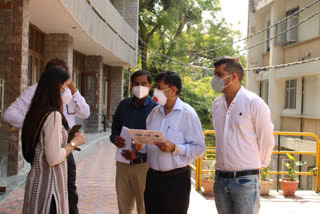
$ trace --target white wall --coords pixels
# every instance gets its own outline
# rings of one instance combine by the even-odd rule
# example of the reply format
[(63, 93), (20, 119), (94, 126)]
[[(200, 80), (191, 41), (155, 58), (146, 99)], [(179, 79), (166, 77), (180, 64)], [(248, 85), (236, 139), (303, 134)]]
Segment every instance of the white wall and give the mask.
[[(298, 34), (298, 39), (299, 41), (303, 41), (319, 36), (319, 26), (320, 16), (318, 15), (317, 15), (303, 24), (299, 25)], [(320, 10), (320, 3), (317, 3), (299, 14), (299, 22), (304, 20), (308, 17), (312, 15), (314, 13)], [(299, 9), (300, 9), (313, 2), (315, 1), (313, 0), (300, 0), (299, 3)], [(295, 2), (296, 0), (294, 1), (290, 0), (287, 0), (288, 4), (290, 1)], [(294, 5), (296, 6), (298, 4), (292, 4), (292, 6)]]
[(312, 116), (320, 118), (320, 101), (319, 97), (320, 87), (320, 75), (313, 75), (311, 76), (307, 76), (305, 77), (305, 81), (304, 88), (305, 86), (304, 101), (304, 114), (307, 116)]

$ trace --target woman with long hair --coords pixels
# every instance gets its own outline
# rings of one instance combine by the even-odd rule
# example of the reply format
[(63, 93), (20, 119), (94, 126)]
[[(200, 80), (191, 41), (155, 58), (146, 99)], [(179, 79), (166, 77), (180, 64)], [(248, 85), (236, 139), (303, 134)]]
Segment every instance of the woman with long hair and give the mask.
[(78, 132), (70, 142), (67, 142), (68, 135), (67, 130), (69, 129), (68, 124), (62, 112), (63, 104), (69, 102), (72, 97), (71, 93), (68, 87), (71, 81), (70, 76), (63, 67), (51, 67), (45, 70), (40, 79), (28, 112), (25, 118), (22, 130), (22, 140), (23, 152), (25, 159), (32, 163), (31, 168), (26, 181), (23, 213), (44, 213), (42, 214), (53, 213), (64, 214), (69, 213), (68, 204), (67, 177), (67, 169), (66, 158), (72, 151), (76, 147), (85, 143), (85, 137), (82, 133)]

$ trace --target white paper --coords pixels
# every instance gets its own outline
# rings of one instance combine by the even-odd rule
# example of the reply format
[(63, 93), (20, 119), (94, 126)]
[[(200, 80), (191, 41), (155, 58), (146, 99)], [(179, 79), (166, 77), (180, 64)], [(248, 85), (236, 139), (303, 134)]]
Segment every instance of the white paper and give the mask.
[(130, 161), (124, 158), (121, 153), (122, 153), (123, 150), (131, 150), (131, 146), (132, 138), (129, 133), (127, 127), (123, 126), (121, 131), (120, 136), (121, 137), (125, 139), (125, 146), (123, 148), (119, 148), (117, 149), (116, 158), (117, 161), (128, 164), (130, 163)]
[(128, 131), (130, 134), (135, 143), (142, 144), (149, 144), (154, 145), (154, 142), (161, 142), (165, 143), (166, 141), (161, 131), (146, 130), (136, 129), (128, 129)]

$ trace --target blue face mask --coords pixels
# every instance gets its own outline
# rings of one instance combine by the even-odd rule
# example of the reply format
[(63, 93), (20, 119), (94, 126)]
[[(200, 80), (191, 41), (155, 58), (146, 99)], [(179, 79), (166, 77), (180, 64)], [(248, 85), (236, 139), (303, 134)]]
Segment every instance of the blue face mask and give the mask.
[(63, 104), (67, 104), (71, 101), (72, 97), (72, 94), (69, 88), (65, 88), (65, 89), (62, 93), (61, 91), (61, 96), (62, 102)]
[(211, 81), (212, 90), (218, 93), (222, 93), (222, 92), (224, 89), (225, 88), (232, 84), (232, 81), (227, 85), (225, 87), (224, 83), (224, 79), (225, 79), (231, 76), (231, 74), (226, 77), (222, 79), (222, 78), (215, 76)]

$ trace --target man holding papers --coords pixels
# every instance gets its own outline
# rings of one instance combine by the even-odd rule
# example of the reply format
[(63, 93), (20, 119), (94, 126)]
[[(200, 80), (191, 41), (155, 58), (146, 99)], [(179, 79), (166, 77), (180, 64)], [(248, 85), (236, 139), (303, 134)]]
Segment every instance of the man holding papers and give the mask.
[(146, 162), (147, 157), (145, 153), (133, 152), (129, 152), (127, 148), (131, 148), (131, 139), (127, 128), (132, 129), (146, 129), (146, 119), (153, 108), (157, 105), (149, 95), (148, 95), (152, 85), (152, 79), (149, 73), (142, 70), (140, 70), (132, 74), (131, 78), (132, 90), (134, 96), (121, 101), (116, 111), (112, 125), (112, 133), (110, 139), (118, 149), (116, 167), (116, 187), (119, 211), (120, 214), (128, 214), (132, 213), (135, 200), (138, 214), (145, 214), (145, 209), (143, 197), (144, 195), (146, 174), (148, 169)]
[(178, 98), (181, 91), (182, 85), (180, 76), (176, 72), (168, 71), (158, 75), (155, 80), (156, 85), (154, 93), (154, 98), (160, 105), (154, 108), (149, 115), (147, 119), (147, 129), (162, 132), (166, 140), (165, 142), (155, 142), (154, 145), (147, 145), (148, 163), (150, 169), (148, 170), (146, 183), (145, 198), (146, 214), (187, 214), (191, 185), (189, 164), (204, 154), (206, 148), (203, 137), (201, 124), (198, 115), (192, 107)]

